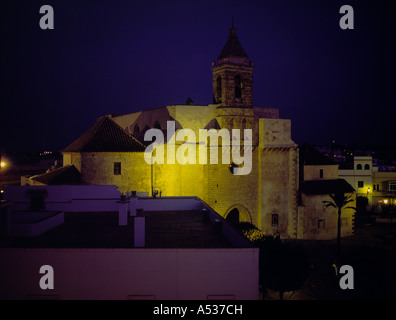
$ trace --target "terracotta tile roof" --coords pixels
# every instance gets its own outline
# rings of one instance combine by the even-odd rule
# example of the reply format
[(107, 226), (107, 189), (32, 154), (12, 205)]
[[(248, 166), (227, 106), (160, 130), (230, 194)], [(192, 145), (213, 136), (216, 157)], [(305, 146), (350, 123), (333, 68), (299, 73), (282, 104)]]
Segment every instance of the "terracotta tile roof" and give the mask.
[(132, 136), (111, 119), (107, 115), (98, 119), (94, 126), (93, 126), (76, 140), (63, 150), (61, 152), (145, 152), (145, 145), (140, 142)]
[(353, 193), (355, 190), (350, 184), (343, 179), (334, 179), (332, 180), (320, 180), (304, 181), (301, 185), (301, 191), (306, 194), (315, 195), (324, 194), (347, 193)]

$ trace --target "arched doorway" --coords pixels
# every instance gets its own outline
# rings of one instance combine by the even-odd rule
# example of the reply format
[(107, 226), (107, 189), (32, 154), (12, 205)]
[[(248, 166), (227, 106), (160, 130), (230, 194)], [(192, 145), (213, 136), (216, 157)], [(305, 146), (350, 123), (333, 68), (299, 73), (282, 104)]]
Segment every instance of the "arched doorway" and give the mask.
[(236, 225), (238, 224), (240, 220), (239, 215), (239, 210), (236, 208), (235, 208), (231, 210), (226, 217), (226, 221), (230, 223), (232, 225)]
[(237, 224), (240, 222), (248, 222), (252, 223), (252, 219), (250, 213), (246, 207), (241, 204), (235, 204), (230, 207), (229, 208), (224, 216), (226, 220), (227, 221), (231, 224)]

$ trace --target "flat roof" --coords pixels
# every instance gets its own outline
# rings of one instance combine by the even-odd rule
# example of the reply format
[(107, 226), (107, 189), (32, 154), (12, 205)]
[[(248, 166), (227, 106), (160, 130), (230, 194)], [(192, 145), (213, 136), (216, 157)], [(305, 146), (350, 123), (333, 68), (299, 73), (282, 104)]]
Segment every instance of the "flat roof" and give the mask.
[[(134, 248), (134, 218), (130, 217), (127, 226), (118, 226), (118, 212), (64, 212), (64, 223), (38, 236), (32, 237), (9, 237), (7, 247), (28, 248)], [(186, 211), (145, 211), (146, 248), (228, 248), (233, 247), (222, 234), (218, 227), (198, 211), (190, 210)]]

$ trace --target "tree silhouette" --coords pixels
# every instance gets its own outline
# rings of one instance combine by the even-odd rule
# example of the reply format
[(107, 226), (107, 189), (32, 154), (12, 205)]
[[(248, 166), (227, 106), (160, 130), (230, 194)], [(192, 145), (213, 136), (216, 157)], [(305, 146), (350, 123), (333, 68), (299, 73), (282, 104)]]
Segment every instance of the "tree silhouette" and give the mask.
[(351, 209), (356, 210), (356, 208), (355, 207), (347, 206), (347, 204), (354, 201), (351, 195), (346, 195), (343, 193), (337, 193), (335, 194), (330, 194), (329, 196), (331, 197), (332, 201), (323, 201), (323, 205), (324, 203), (326, 208), (330, 207), (334, 207), (337, 211), (338, 215), (337, 236), (337, 254), (339, 254), (341, 249), (341, 214), (344, 209)]
[(288, 243), (282, 243), (281, 238), (263, 234), (265, 233), (250, 223), (246, 222), (242, 222), (237, 226), (242, 232), (252, 243), (256, 247), (260, 248), (259, 257), (259, 282), (262, 290), (269, 289), (279, 292), (279, 296), (282, 301), (284, 292), (297, 290), (301, 288), (308, 276), (309, 268), (308, 257), (302, 245), (292, 245)]

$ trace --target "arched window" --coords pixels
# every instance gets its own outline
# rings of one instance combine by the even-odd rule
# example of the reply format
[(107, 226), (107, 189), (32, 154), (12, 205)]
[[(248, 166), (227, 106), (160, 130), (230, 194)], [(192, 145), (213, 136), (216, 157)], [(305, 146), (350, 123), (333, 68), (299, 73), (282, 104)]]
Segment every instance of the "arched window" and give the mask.
[(161, 126), (159, 122), (157, 120), (154, 124), (154, 128), (161, 130)]
[(235, 76), (235, 98), (241, 98), (242, 96), (242, 86), (241, 77), (242, 76), (239, 75)]
[(222, 81), (221, 76), (218, 76), (216, 82), (217, 101), (217, 102), (221, 102), (222, 94)]
[(370, 165), (369, 164), (365, 164), (364, 169), (366, 170), (370, 170)]
[(357, 165), (357, 170), (362, 170), (362, 165), (360, 164)]
[(140, 133), (140, 129), (137, 123), (134, 127), (134, 131), (133, 134), (135, 135)]

